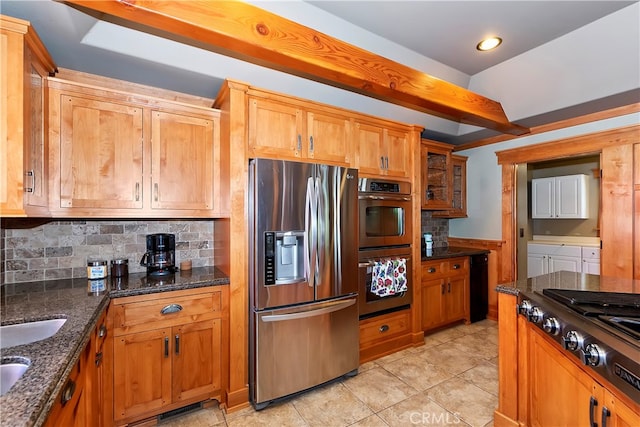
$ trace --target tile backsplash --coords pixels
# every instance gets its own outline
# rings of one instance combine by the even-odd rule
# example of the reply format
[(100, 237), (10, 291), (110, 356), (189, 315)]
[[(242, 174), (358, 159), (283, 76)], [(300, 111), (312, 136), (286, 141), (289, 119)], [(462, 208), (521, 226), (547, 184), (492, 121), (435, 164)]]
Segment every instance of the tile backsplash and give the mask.
[(444, 218), (432, 218), (432, 211), (421, 211), (421, 237), (426, 233), (432, 233), (433, 243), (433, 247), (448, 247), (449, 220)]
[(44, 280), (87, 277), (86, 265), (88, 259), (97, 257), (109, 261), (116, 258), (127, 258), (129, 262), (129, 273), (146, 271), (145, 267), (138, 265), (146, 249), (146, 235), (156, 233), (173, 233), (176, 238), (176, 266), (183, 260), (192, 260), (193, 267), (210, 266), (214, 265), (213, 229), (215, 225), (213, 220), (165, 220), (129, 221), (73, 220), (71, 221), (54, 221), (31, 228), (7, 228), (3, 225), (0, 236), (2, 240), (1, 273), (2, 283), (15, 283)]

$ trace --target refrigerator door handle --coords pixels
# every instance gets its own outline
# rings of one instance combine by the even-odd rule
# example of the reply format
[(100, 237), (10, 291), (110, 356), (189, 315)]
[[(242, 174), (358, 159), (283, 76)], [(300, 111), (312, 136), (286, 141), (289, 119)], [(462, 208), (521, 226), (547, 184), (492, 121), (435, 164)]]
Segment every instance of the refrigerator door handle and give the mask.
[(346, 300), (336, 302), (324, 307), (307, 311), (278, 314), (262, 316), (261, 319), (264, 322), (274, 322), (298, 319), (307, 318), (326, 314), (341, 310), (355, 304), (357, 299), (353, 298)]
[(317, 205), (316, 236), (317, 234), (316, 243), (317, 256), (316, 265), (316, 286), (322, 285), (320, 272), (323, 267), (324, 269), (325, 262), (324, 257), (325, 247), (324, 242), (326, 237), (325, 230), (326, 225), (324, 215), (326, 206), (325, 193), (322, 182), (320, 177), (316, 177), (315, 190)]
[(317, 246), (316, 239), (316, 227), (317, 205), (316, 201), (313, 177), (309, 177), (307, 181), (307, 187), (305, 205), (305, 238), (304, 242), (305, 258), (305, 274), (310, 288), (311, 287), (315, 286), (315, 274), (316, 266), (315, 262)]

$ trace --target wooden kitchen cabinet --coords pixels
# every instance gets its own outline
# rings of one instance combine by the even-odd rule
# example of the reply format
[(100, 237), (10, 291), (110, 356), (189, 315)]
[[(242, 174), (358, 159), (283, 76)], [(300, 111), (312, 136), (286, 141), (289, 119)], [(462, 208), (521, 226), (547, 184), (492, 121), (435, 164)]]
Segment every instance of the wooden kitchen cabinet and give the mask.
[(152, 184), (151, 205), (152, 209), (170, 209), (177, 210), (184, 209), (208, 211), (213, 209), (214, 164), (214, 120), (210, 117), (200, 117), (192, 115), (160, 111), (151, 111), (151, 131), (152, 161), (151, 170)]
[(537, 219), (583, 219), (588, 218), (588, 189), (587, 176), (583, 174), (531, 179), (532, 199), (532, 218)]
[(360, 364), (400, 350), (412, 346), (411, 312), (410, 308), (398, 311), (384, 314), (364, 319), (360, 321)]
[(354, 125), (355, 141), (358, 152), (357, 168), (362, 176), (383, 176), (405, 178), (411, 178), (411, 167), (412, 147), (410, 135), (408, 131), (393, 128), (381, 123), (356, 119)]
[(46, 109), (46, 93), (45, 88), (47, 74), (56, 72), (56, 66), (37, 34), (29, 22), (2, 15), (0, 19), (0, 67), (2, 71), (0, 79), (0, 115), (2, 123), (0, 133), (2, 140), (0, 147), (0, 213), (3, 217), (50, 216), (48, 208), (48, 165), (47, 150), (48, 142), (45, 123)]
[(49, 126), (51, 138), (50, 161), (51, 168), (50, 195), (50, 208), (57, 216), (66, 217), (107, 216), (128, 217), (209, 217), (221, 215), (221, 208), (214, 203), (220, 191), (220, 169), (227, 168), (220, 162), (219, 133), (219, 112), (211, 109), (121, 92), (65, 79), (49, 79), (50, 121)]
[(126, 104), (92, 99), (70, 94), (60, 95), (61, 116), (59, 161), (60, 167), (60, 193), (59, 208), (122, 209), (134, 209), (141, 210), (143, 206), (143, 121), (142, 108)]
[(251, 91), (249, 95), (248, 147), (250, 158), (272, 158), (297, 161), (313, 160), (315, 162), (346, 166), (351, 166), (351, 120), (343, 111), (280, 95)]
[(222, 375), (224, 360), (223, 325), (226, 321), (227, 304), (227, 286), (214, 287), (121, 298), (112, 301), (114, 330), (113, 351), (113, 418), (118, 423), (130, 423), (194, 403), (211, 399), (221, 400), (223, 387)]
[(529, 325), (530, 352), (529, 359), (531, 376), (529, 374), (530, 388), (530, 425), (542, 427), (554, 425), (590, 425), (590, 416), (600, 423), (605, 415), (607, 426), (640, 426), (640, 413), (637, 407), (633, 409), (609, 390), (595, 380), (559, 351), (539, 329)]
[(453, 154), (451, 156), (452, 182), (451, 186), (452, 190), (452, 204), (450, 209), (439, 211), (435, 211), (432, 213), (432, 217), (446, 218), (462, 218), (467, 217), (466, 177), (466, 169), (467, 157)]
[(421, 267), (421, 275), (422, 329), (425, 331), (461, 320), (470, 321), (469, 294), (469, 257), (459, 257), (447, 259), (423, 261)]
[(453, 173), (451, 165), (451, 152), (453, 147), (451, 145), (423, 139), (421, 143), (420, 170), (421, 174), (421, 188), (420, 197), (422, 210), (447, 210), (452, 208), (453, 204), (452, 200), (453, 196), (452, 186), (453, 180)]

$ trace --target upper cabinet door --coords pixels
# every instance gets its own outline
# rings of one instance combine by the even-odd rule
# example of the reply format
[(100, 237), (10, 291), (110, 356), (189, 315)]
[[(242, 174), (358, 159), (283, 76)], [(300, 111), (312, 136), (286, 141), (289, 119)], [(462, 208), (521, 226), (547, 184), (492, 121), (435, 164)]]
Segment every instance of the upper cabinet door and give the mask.
[(307, 120), (307, 136), (306, 140), (308, 157), (320, 163), (330, 163), (349, 167), (351, 158), (350, 154), (351, 148), (351, 131), (350, 120), (346, 115), (335, 114), (325, 111), (319, 111), (314, 110), (306, 112)]
[(562, 176), (556, 177), (556, 217), (561, 218), (588, 218), (588, 205), (587, 176), (583, 174), (578, 175)]
[(208, 210), (213, 209), (214, 123), (213, 119), (166, 112), (151, 111), (151, 144), (152, 148), (151, 163), (151, 205), (152, 209)]
[(138, 209), (142, 208), (142, 178), (143, 168), (142, 109), (126, 105), (67, 95), (61, 95), (60, 162), (60, 208), (117, 208)]
[(359, 174), (364, 175), (381, 175), (384, 169), (384, 159), (382, 149), (384, 142), (384, 128), (360, 122), (356, 122), (354, 127), (355, 135), (354, 141), (358, 150), (358, 164)]
[(453, 176), (451, 166), (451, 148), (424, 142), (421, 145), (421, 179), (422, 183), (421, 202), (422, 209), (450, 209), (452, 205), (452, 189), (451, 184), (453, 180)]
[(276, 158), (294, 160), (299, 160), (306, 155), (307, 146), (303, 128), (304, 124), (302, 110), (295, 106), (269, 99), (249, 97), (249, 115), (248, 146), (250, 158)]
[(532, 180), (532, 218), (553, 218), (555, 215), (555, 182), (554, 178), (541, 178)]
[(386, 131), (385, 140), (386, 155), (388, 160), (386, 160), (386, 174), (389, 176), (404, 177), (411, 177), (411, 145), (408, 132), (406, 132), (390, 129)]

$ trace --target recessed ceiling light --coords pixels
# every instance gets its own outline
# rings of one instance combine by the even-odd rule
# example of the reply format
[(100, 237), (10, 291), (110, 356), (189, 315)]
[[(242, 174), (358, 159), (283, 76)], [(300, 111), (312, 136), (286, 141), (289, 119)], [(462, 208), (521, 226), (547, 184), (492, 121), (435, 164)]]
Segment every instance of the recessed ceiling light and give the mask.
[(498, 37), (489, 37), (477, 43), (476, 49), (480, 51), (488, 51), (494, 49), (499, 46), (502, 42), (502, 39)]

